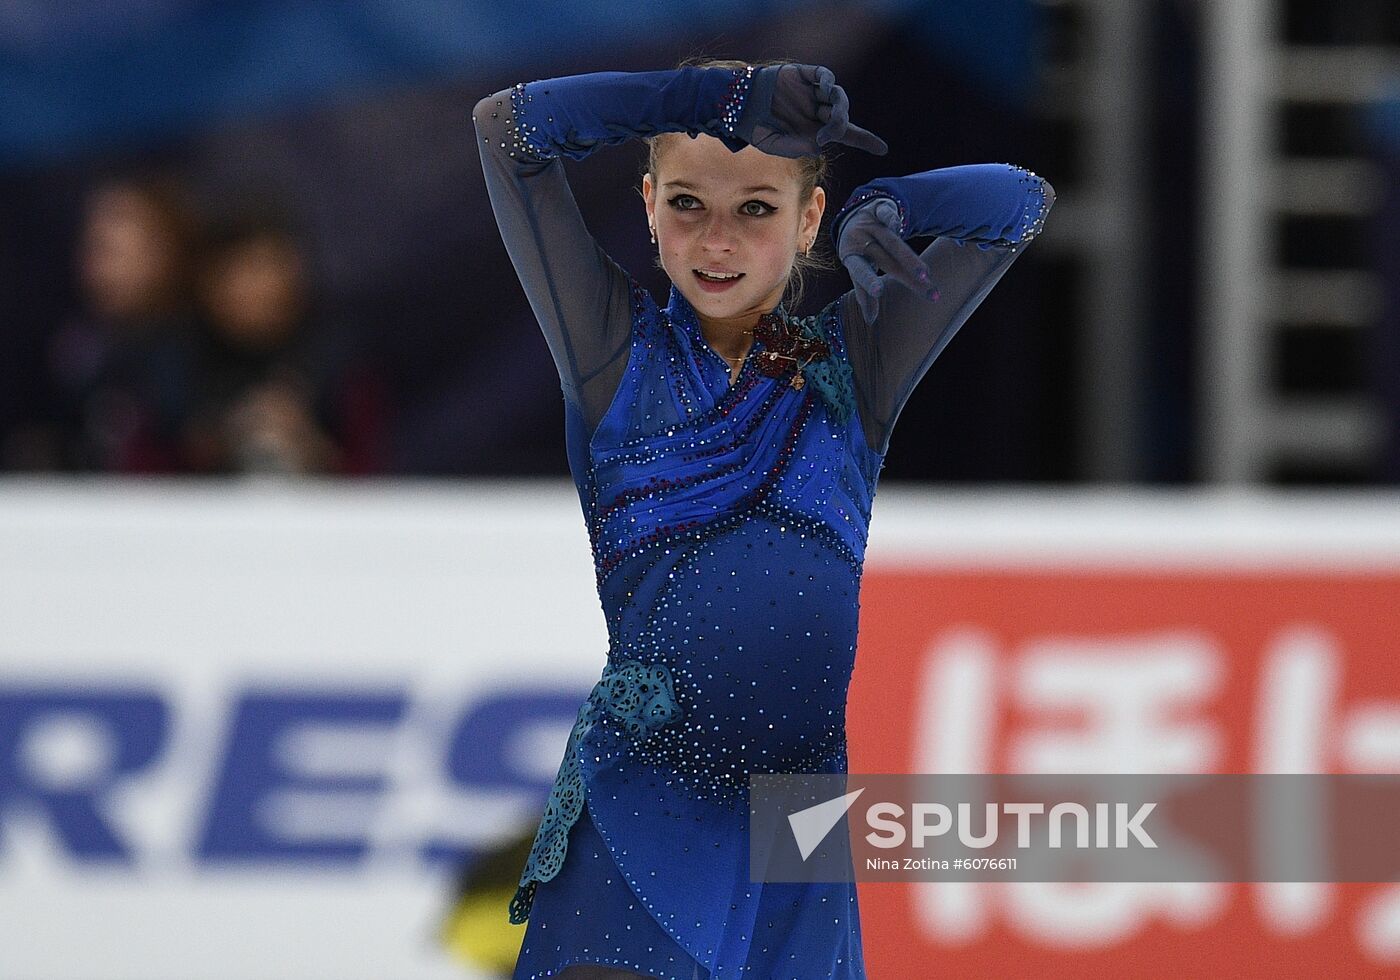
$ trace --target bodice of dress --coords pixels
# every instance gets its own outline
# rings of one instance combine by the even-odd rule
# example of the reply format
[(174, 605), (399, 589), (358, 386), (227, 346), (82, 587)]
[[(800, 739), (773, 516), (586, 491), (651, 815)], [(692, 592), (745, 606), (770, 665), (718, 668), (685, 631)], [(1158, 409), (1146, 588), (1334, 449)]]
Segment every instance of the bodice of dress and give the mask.
[[(634, 283), (636, 325), (628, 367), (612, 407), (587, 443), (570, 457), (588, 463), (574, 474), (583, 499), (605, 609), (616, 609), (621, 599), (609, 585), (620, 566), (646, 549), (674, 545), (683, 549), (738, 524), (756, 508), (810, 534), (856, 570), (863, 560), (872, 499), (881, 461), (850, 424), (852, 392), (822, 384), (824, 374), (839, 374), (846, 360), (835, 303), (813, 317), (794, 317), (778, 309), (788, 333), (821, 339), (830, 353), (807, 364), (797, 388), (792, 366), (769, 375), (760, 367), (770, 346), (757, 336), (737, 379), (729, 383), (729, 367), (704, 340), (694, 310), (673, 285), (667, 307), (660, 308)], [(582, 427), (569, 430), (570, 440), (583, 437)]]

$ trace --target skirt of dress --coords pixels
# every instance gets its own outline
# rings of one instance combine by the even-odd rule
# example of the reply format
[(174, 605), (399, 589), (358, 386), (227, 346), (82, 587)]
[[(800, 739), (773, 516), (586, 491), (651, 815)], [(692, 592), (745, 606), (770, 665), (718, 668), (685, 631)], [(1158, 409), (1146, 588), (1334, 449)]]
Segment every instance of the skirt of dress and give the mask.
[(711, 973), (662, 928), (621, 874), (585, 803), (581, 816), (570, 830), (566, 857), (558, 874), (537, 888), (513, 980), (574, 979), (568, 968), (580, 964), (595, 964), (665, 980), (725, 980), (739, 976), (767, 980), (859, 980), (864, 977), (856, 886), (852, 883), (753, 883), (759, 901), (746, 963)]
[(572, 964), (599, 964), (633, 971), (642, 975), (677, 980), (708, 980), (710, 974), (663, 930), (622, 878), (594, 824), (586, 802), (581, 815), (569, 832), (568, 849), (562, 868), (554, 878), (538, 885), (513, 980), (535, 980), (558, 976)]

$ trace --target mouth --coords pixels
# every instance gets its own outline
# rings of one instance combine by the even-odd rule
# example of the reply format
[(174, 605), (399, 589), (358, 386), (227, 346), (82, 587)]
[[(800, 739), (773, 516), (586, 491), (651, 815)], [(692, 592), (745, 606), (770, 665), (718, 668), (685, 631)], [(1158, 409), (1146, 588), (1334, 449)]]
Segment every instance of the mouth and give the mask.
[(708, 292), (721, 292), (731, 287), (744, 277), (744, 273), (729, 272), (717, 270), (706, 270), (694, 269), (693, 273), (701, 288)]

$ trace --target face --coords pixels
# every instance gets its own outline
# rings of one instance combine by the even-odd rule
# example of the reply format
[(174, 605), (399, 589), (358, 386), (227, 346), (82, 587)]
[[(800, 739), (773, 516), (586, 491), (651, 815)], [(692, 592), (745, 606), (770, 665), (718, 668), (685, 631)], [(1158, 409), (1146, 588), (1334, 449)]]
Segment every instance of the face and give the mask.
[(216, 328), (226, 337), (247, 345), (256, 346), (279, 342), (295, 329), (301, 305), (303, 266), (296, 244), (280, 236), (270, 234), (256, 237), (229, 247), (213, 261), (206, 283), (205, 299)]
[(97, 192), (89, 202), (79, 258), (79, 274), (89, 302), (98, 313), (119, 319), (139, 317), (157, 310), (173, 287), (176, 243), (155, 205), (139, 192), (121, 187), (111, 187)]
[[(796, 254), (815, 238), (825, 203), (824, 190), (818, 186), (805, 206), (799, 199), (798, 161), (765, 153), (749, 145), (733, 153), (718, 139), (702, 134), (694, 139), (682, 134), (665, 139), (656, 175), (645, 174), (642, 187), (649, 221), (654, 228), (662, 264), (670, 279), (700, 315), (712, 320), (745, 320), (774, 309), (781, 298)], [(726, 282), (715, 282), (700, 275), (701, 271), (739, 276)]]

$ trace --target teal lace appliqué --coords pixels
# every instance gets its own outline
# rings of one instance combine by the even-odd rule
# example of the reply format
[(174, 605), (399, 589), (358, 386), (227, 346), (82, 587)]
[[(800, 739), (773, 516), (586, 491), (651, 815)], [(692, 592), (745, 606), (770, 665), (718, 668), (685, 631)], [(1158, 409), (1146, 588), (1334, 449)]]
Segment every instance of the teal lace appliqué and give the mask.
[(510, 922), (517, 925), (527, 922), (538, 883), (552, 879), (561, 870), (567, 848), (568, 833), (582, 812), (584, 793), (579, 754), (581, 739), (604, 713), (617, 721), (629, 735), (640, 738), (682, 717), (676, 700), (671, 675), (666, 666), (630, 660), (608, 663), (582, 707), (569, 737), (563, 760), (550, 792), (543, 816), (518, 887), (510, 905)]
[[(828, 357), (814, 361), (804, 366), (802, 371), (805, 381), (810, 384), (828, 406), (836, 420), (843, 424), (848, 421), (854, 410), (854, 397), (853, 371), (848, 361), (838, 357), (833, 350)], [(803, 336), (830, 344), (821, 325), (819, 314), (803, 317), (795, 317), (790, 321), (796, 325)]]

